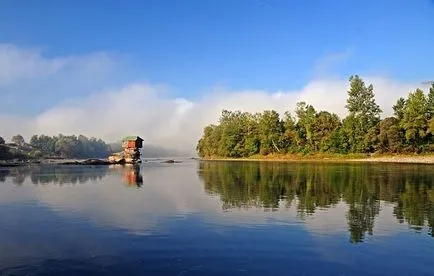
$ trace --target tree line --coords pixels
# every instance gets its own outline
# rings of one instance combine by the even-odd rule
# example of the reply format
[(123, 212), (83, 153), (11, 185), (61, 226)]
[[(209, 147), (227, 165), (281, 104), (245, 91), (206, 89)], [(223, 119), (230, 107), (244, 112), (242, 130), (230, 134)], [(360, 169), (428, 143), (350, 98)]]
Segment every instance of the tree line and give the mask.
[(111, 147), (102, 140), (93, 137), (89, 138), (83, 135), (64, 135), (60, 134), (57, 136), (37, 135), (33, 135), (28, 143), (25, 140), (22, 135), (19, 134), (12, 137), (11, 142), (13, 143), (6, 144), (4, 139), (0, 136), (0, 159), (9, 159), (18, 158), (23, 159), (49, 157), (72, 158), (105, 158), (112, 152)]
[(349, 78), (350, 83), (346, 107), (348, 114), (345, 118), (341, 119), (337, 114), (326, 111), (318, 110), (305, 102), (296, 103), (295, 116), (286, 111), (282, 119), (279, 113), (273, 110), (268, 110), (254, 114), (247, 112), (223, 110), (218, 124), (212, 124), (205, 127), (202, 136), (198, 142), (196, 149), (200, 157), (229, 157), (233, 158), (248, 157), (259, 154), (264, 155), (279, 153), (339, 153), (343, 154), (352, 153), (418, 153), (434, 151), (434, 83), (426, 94), (419, 88), (408, 94), (407, 98), (399, 98), (393, 107), (394, 116), (381, 119), (379, 115), (383, 112), (375, 100), (373, 84), (367, 85), (357, 74)]

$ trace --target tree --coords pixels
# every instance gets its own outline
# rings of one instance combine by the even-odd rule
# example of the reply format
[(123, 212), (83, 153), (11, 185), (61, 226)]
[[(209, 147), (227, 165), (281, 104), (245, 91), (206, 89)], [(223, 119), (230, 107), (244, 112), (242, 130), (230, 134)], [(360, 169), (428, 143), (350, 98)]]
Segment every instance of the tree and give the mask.
[(245, 112), (242, 117), (242, 123), (244, 126), (244, 131), (245, 135), (243, 143), (244, 145), (242, 153), (242, 157), (247, 157), (256, 154), (260, 153), (260, 148), (259, 125), (259, 114), (252, 114)]
[(322, 111), (316, 114), (313, 124), (312, 122), (312, 133), (313, 131), (312, 138), (315, 151), (327, 151), (331, 147), (330, 140), (332, 136), (333, 131), (335, 131), (340, 125), (340, 121), (339, 117), (335, 114), (330, 113), (326, 111)]
[(405, 106), (406, 102), (404, 98), (400, 97), (402, 98), (399, 98), (395, 105), (393, 107), (395, 117), (400, 121), (403, 119), (405, 110)]
[(423, 143), (424, 138), (427, 136), (428, 124), (427, 115), (428, 111), (427, 104), (427, 100), (422, 90), (416, 88), (415, 92), (409, 94), (405, 107), (402, 121), (401, 122), (401, 126), (405, 131), (405, 136), (406, 140), (410, 143), (416, 148), (420, 147)]
[(4, 145), (5, 143), (5, 142), (4, 138), (0, 136), (0, 145)]
[(428, 119), (430, 119), (434, 118), (434, 82), (433, 82), (430, 87), (427, 99), (427, 105)]
[(296, 150), (297, 142), (296, 144), (297, 136), (295, 120), (289, 112), (285, 112), (285, 116), (283, 121), (283, 125), (282, 144), (286, 151), (294, 152)]
[(22, 135), (18, 134), (14, 136), (13, 136), (11, 140), (11, 141), (19, 146), (23, 146), (25, 143), (25, 141)]
[(219, 140), (218, 149), (220, 156), (229, 157), (242, 157), (244, 152), (245, 133), (246, 127), (243, 125), (245, 114), (240, 111), (236, 111), (234, 112), (226, 110), (223, 110), (220, 119), (219, 126), (221, 129), (221, 139)]
[[(313, 131), (312, 129), (316, 114), (316, 111), (312, 105), (308, 105), (304, 102), (298, 102), (297, 105), (295, 113), (296, 113), (298, 120), (296, 126), (297, 134), (297, 142), (298, 146), (304, 148), (304, 150), (314, 150), (313, 135)], [(305, 144), (307, 147), (306, 149)]]
[(259, 128), (260, 150), (261, 154), (267, 154), (275, 152), (280, 152), (280, 142), (283, 132), (283, 125), (280, 120), (279, 115), (276, 111), (272, 110), (268, 110), (263, 112), (259, 117)]
[(351, 141), (351, 151), (356, 152), (368, 152), (372, 146), (369, 141), (365, 136), (370, 133), (370, 129), (375, 127), (380, 120), (380, 114), (382, 111), (379, 106), (375, 102), (372, 83), (367, 87), (362, 79), (357, 75), (350, 77), (350, 88), (348, 92), (348, 96), (346, 108), (347, 108), (349, 112), (346, 129)]
[(218, 126), (214, 125), (210, 125), (206, 127), (205, 127), (203, 136), (202, 137), (199, 141), (197, 147), (198, 152), (200, 157), (208, 157), (219, 156), (218, 147), (219, 141), (221, 137), (220, 130)]
[(380, 132), (379, 136), (380, 148), (382, 152), (398, 152), (402, 150), (403, 144), (403, 140), (404, 136), (399, 125), (399, 120), (394, 117), (390, 117), (383, 119), (380, 123)]

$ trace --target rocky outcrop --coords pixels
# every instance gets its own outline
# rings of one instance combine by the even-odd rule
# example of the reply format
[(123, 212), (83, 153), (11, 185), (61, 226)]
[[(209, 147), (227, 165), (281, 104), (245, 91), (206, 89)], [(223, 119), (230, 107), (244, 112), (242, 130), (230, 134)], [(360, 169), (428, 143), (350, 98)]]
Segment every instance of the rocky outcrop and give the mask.
[(141, 156), (140, 149), (142, 146), (142, 141), (144, 140), (137, 136), (129, 136), (124, 139), (122, 144), (123, 150), (123, 151), (111, 154), (108, 158), (108, 161), (114, 163), (118, 164), (121, 163), (125, 163), (132, 164), (141, 163), (140, 154)]

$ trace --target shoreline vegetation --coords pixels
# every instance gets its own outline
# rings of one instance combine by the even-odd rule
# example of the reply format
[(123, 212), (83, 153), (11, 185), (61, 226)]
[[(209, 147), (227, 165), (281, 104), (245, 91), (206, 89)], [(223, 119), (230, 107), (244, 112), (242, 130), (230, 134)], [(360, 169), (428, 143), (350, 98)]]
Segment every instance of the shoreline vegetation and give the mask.
[(426, 93), (419, 88), (408, 94), (407, 98), (399, 98), (393, 107), (394, 115), (381, 119), (382, 110), (375, 102), (374, 88), (372, 84), (368, 85), (358, 76), (354, 75), (349, 78), (349, 88), (345, 107), (349, 115), (341, 119), (337, 114), (322, 110), (317, 110), (306, 102), (296, 102), (295, 112), (286, 111), (283, 116), (274, 110), (267, 110), (257, 113), (223, 110), (218, 123), (209, 125), (204, 128), (202, 136), (197, 143), (196, 150), (201, 160), (248, 160), (275, 161), (350, 161), (379, 162), (420, 163), (434, 163), (434, 82)]

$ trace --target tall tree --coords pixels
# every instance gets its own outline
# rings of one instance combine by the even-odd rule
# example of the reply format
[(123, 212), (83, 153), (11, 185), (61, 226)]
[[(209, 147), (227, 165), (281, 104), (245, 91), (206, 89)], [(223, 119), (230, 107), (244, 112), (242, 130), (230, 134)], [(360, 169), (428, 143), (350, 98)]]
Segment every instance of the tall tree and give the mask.
[(404, 98), (403, 99), (402, 97), (398, 99), (396, 103), (393, 107), (395, 117), (400, 121), (403, 119), (405, 110), (405, 106), (406, 102)]
[(283, 125), (281, 121), (277, 112), (273, 110), (267, 110), (262, 113), (259, 118), (259, 127), (260, 149), (262, 154), (267, 154), (275, 152), (281, 152), (281, 147), (280, 142), (283, 132)]
[(433, 82), (430, 87), (427, 99), (427, 104), (428, 118), (429, 120), (434, 118), (434, 82)]
[(415, 92), (409, 94), (405, 107), (404, 114), (401, 124), (402, 127), (405, 131), (405, 139), (415, 147), (421, 146), (424, 139), (427, 135), (428, 125), (428, 120), (427, 115), (428, 113), (427, 100), (422, 90), (420, 89), (416, 89)]
[(371, 140), (365, 137), (370, 131), (370, 129), (375, 127), (380, 120), (380, 114), (382, 111), (375, 101), (373, 89), (373, 85), (366, 86), (363, 80), (357, 75), (349, 77), (350, 84), (350, 88), (348, 92), (348, 96), (346, 108), (348, 109), (350, 118), (347, 121), (346, 129), (351, 140), (351, 150), (355, 152), (366, 152), (370, 150), (371, 146), (369, 142)]
[(297, 131), (298, 135), (297, 144), (306, 150), (314, 150), (313, 135), (313, 131), (312, 127), (315, 120), (315, 117), (317, 113), (313, 106), (309, 105), (304, 102), (297, 103), (295, 114), (296, 113), (298, 120), (296, 126)]
[(295, 120), (289, 112), (285, 112), (283, 123), (284, 132), (282, 138), (282, 142), (284, 147), (287, 152), (294, 152), (296, 149), (297, 144), (296, 143), (297, 136)]

